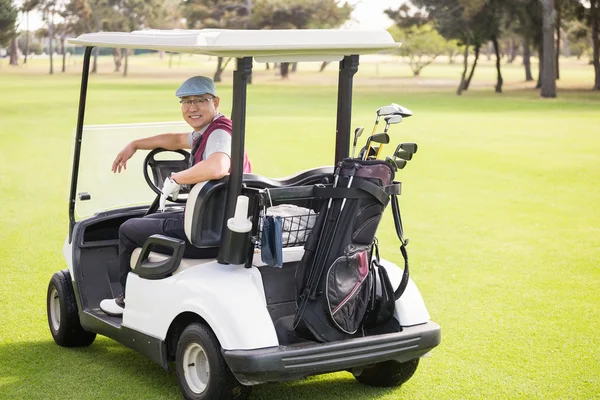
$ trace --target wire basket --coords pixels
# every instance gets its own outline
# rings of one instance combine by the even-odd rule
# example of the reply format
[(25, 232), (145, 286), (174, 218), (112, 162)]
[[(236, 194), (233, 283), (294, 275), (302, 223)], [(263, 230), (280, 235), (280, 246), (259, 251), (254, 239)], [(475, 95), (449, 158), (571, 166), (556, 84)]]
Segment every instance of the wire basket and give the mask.
[[(272, 215), (277, 218), (281, 218), (282, 228), (282, 247), (288, 247), (303, 246), (308, 238), (314, 226), (318, 213), (311, 209), (305, 209), (306, 213), (295, 215), (288, 215), (284, 216), (280, 215)], [(260, 248), (263, 230), (263, 218), (260, 218), (256, 243), (256, 248)], [(267, 215), (269, 215), (269, 209), (267, 209)]]

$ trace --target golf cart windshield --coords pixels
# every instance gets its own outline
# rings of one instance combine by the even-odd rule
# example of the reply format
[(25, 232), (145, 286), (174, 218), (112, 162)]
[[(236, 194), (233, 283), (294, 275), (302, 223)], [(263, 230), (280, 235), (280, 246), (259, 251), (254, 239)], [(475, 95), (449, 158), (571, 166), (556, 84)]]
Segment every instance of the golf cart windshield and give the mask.
[[(127, 170), (115, 175), (111, 170), (112, 164), (116, 156), (126, 144), (136, 139), (167, 132), (186, 132), (190, 130), (189, 126), (182, 122), (172, 122), (168, 123), (160, 123), (105, 125), (84, 126), (81, 144), (81, 152), (79, 168), (79, 178), (77, 184), (77, 195), (75, 199), (75, 213), (78, 220), (104, 210), (132, 206), (150, 204), (156, 196), (145, 181), (143, 174), (143, 162), (148, 152), (143, 150), (137, 151), (127, 164)], [(175, 159), (179, 156), (174, 153), (169, 153), (169, 159)]]

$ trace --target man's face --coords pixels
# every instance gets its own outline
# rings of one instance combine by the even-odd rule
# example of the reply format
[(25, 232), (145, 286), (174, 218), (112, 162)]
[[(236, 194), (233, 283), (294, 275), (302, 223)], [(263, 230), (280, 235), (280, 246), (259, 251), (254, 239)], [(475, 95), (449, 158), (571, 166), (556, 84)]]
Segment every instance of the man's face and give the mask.
[(182, 110), (182, 114), (185, 121), (196, 131), (208, 125), (216, 115), (218, 111), (219, 97), (214, 97), (209, 94), (202, 94), (204, 95), (185, 96), (180, 99)]

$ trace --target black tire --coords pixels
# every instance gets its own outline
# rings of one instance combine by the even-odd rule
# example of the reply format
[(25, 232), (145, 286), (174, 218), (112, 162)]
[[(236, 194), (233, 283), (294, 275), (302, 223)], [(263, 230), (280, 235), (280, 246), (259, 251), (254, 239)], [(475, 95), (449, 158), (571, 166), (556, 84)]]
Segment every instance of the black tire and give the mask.
[(185, 399), (192, 400), (242, 400), (247, 398), (252, 390), (251, 386), (245, 386), (239, 383), (228, 367), (222, 355), (220, 344), (211, 329), (203, 323), (192, 323), (185, 328), (178, 340), (176, 354), (176, 369), (178, 384)]
[(72, 347), (89, 346), (95, 339), (96, 333), (89, 332), (83, 329), (80, 323), (77, 305), (72, 285), (70, 274), (68, 270), (62, 270), (54, 274), (51, 279), (47, 291), (47, 317), (50, 331), (56, 343), (61, 346)]
[(417, 368), (419, 362), (419, 358), (418, 358), (402, 363), (395, 361), (387, 361), (365, 368), (360, 375), (355, 376), (358, 381), (369, 386), (384, 387), (399, 387), (410, 379), (414, 374)]

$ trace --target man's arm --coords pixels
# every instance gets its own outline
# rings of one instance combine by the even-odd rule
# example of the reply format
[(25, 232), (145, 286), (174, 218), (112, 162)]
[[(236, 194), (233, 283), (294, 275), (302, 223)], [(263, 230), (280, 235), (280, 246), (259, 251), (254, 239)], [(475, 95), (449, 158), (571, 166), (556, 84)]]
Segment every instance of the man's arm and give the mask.
[(161, 147), (168, 150), (187, 149), (191, 149), (188, 139), (189, 134), (185, 133), (167, 133), (132, 141), (119, 152), (113, 163), (112, 168), (112, 172), (121, 172), (122, 169), (126, 169), (127, 161), (134, 155), (137, 150), (150, 150)]
[(225, 153), (217, 152), (212, 154), (205, 160), (199, 162), (190, 168), (173, 174), (172, 177), (178, 184), (195, 184), (199, 182), (222, 178), (228, 174), (230, 169), (230, 157)]

